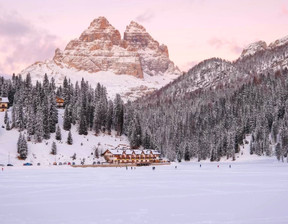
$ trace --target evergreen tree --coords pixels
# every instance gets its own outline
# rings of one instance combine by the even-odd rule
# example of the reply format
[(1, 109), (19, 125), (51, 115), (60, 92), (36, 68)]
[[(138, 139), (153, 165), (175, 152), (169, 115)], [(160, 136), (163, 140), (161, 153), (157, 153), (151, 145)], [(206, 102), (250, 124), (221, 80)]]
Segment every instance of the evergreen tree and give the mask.
[(190, 154), (188, 145), (186, 145), (185, 149), (184, 160), (186, 161), (190, 161)]
[(22, 142), (22, 136), (21, 132), (20, 132), (17, 143), (17, 153), (20, 153), (21, 144)]
[(133, 149), (139, 148), (142, 142), (141, 143), (142, 138), (141, 133), (141, 128), (138, 116), (139, 115), (135, 114), (131, 130), (131, 135), (129, 136), (130, 146)]
[(71, 128), (71, 118), (69, 108), (69, 106), (66, 106), (65, 109), (64, 116), (63, 125), (63, 129), (67, 131), (69, 131)]
[(110, 99), (108, 103), (108, 108), (106, 118), (106, 129), (108, 133), (109, 136), (111, 133), (112, 126), (113, 120), (113, 103)]
[(281, 147), (280, 143), (277, 143), (275, 149), (276, 158), (277, 158), (279, 162), (281, 158)]
[(9, 131), (11, 129), (10, 124), (9, 117), (6, 122), (6, 130)]
[(6, 109), (4, 117), (4, 124), (7, 124), (8, 119), (9, 119), (8, 115), (8, 111)]
[(27, 115), (28, 115), (27, 122), (27, 132), (29, 136), (34, 135), (35, 131), (35, 116), (33, 108), (33, 106), (29, 106), (28, 108)]
[(55, 133), (56, 129), (56, 125), (58, 122), (58, 112), (56, 102), (56, 97), (53, 91), (50, 93), (49, 102), (50, 107), (49, 110), (50, 110), (49, 113), (49, 125), (50, 133)]
[(50, 112), (49, 108), (48, 97), (46, 96), (44, 96), (42, 107), (43, 119), (43, 133), (44, 131), (43, 135), (44, 139), (49, 139), (50, 137)]
[(113, 109), (114, 115), (113, 114), (114, 123), (114, 128), (119, 136), (122, 135), (123, 127), (123, 102), (120, 95), (118, 94), (116, 94), (116, 97), (114, 101), (114, 111)]
[(73, 143), (72, 134), (71, 133), (71, 129), (68, 134), (67, 143), (67, 144), (72, 145)]
[(51, 152), (52, 155), (56, 155), (57, 153), (57, 147), (55, 142), (53, 141), (52, 145)]
[(61, 141), (62, 139), (62, 138), (61, 130), (58, 124), (55, 137), (57, 141), (58, 140)]
[(43, 114), (41, 105), (40, 104), (37, 108), (36, 119), (35, 129), (34, 138), (36, 142), (42, 142), (43, 137), (44, 133), (43, 126)]
[(100, 148), (96, 147), (95, 152), (95, 156), (98, 160), (99, 156), (99, 149)]
[(144, 149), (150, 149), (151, 148), (150, 143), (150, 135), (149, 137), (148, 133), (146, 129), (144, 137), (142, 141), (142, 146), (143, 144)]
[(79, 135), (87, 135), (88, 133), (87, 129), (88, 129), (87, 125), (87, 121), (85, 113), (85, 109), (83, 108), (81, 108), (80, 117), (79, 126), (78, 131)]
[(25, 138), (26, 137), (20, 134), (18, 141), (19, 143), (19, 150), (18, 148), (20, 158), (24, 160), (27, 158), (28, 153), (28, 149), (27, 142)]

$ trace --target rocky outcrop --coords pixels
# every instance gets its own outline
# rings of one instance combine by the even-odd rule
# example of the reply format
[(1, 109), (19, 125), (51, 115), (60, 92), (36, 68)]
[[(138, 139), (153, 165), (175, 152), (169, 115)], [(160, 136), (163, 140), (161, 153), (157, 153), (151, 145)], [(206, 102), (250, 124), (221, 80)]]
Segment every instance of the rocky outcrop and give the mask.
[(165, 45), (161, 45), (150, 36), (146, 31), (144, 27), (132, 21), (124, 33), (124, 39), (122, 40), (119, 31), (112, 26), (105, 17), (100, 17), (91, 22), (91, 23), (87, 30), (82, 33), (80, 37), (69, 42), (64, 51), (56, 49), (53, 60), (58, 66), (63, 67), (73, 68), (94, 73), (101, 71), (111, 71), (117, 74), (125, 74), (134, 76), (138, 78), (143, 78), (143, 72), (152, 75), (164, 74), (165, 72), (180, 74), (179, 69), (170, 61), (167, 48)]
[(273, 42), (269, 44), (269, 48), (274, 48), (283, 46), (288, 44), (288, 36), (286, 36)]
[(266, 42), (262, 41), (257, 41), (257, 42), (250, 44), (245, 48), (244, 48), (240, 57), (241, 58), (245, 57), (250, 55), (251, 56), (260, 51), (266, 50), (267, 49), (267, 45)]

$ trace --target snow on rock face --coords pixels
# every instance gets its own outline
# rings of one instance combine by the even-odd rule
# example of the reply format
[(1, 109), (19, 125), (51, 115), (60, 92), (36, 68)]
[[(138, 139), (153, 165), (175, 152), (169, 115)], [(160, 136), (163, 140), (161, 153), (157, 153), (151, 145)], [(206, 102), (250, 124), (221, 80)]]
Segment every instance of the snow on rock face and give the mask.
[(180, 71), (169, 58), (168, 49), (166, 45), (159, 45), (159, 43), (151, 37), (144, 27), (133, 21), (126, 28), (124, 35), (124, 40), (128, 50), (138, 52), (142, 66), (143, 71), (149, 75), (164, 74), (165, 72), (172, 73), (180, 74)]
[(91, 22), (90, 26), (82, 33), (80, 37), (69, 42), (64, 51), (62, 52), (57, 48), (53, 60), (58, 66), (78, 69), (79, 70), (87, 71), (91, 73), (102, 71), (111, 71), (116, 74), (125, 74), (134, 76), (138, 78), (143, 78), (143, 74), (141, 64), (137, 52), (128, 51), (121, 46), (121, 36), (118, 30), (117, 30), (109, 23), (107, 19), (103, 17), (100, 17)]
[(267, 48), (267, 46), (266, 42), (262, 41), (259, 41), (248, 45), (247, 47), (243, 49), (241, 56), (241, 58), (251, 55), (253, 55), (258, 52), (264, 50), (268, 49)]
[(288, 36), (286, 36), (273, 42), (269, 45), (270, 48), (274, 48), (282, 46), (288, 44)]

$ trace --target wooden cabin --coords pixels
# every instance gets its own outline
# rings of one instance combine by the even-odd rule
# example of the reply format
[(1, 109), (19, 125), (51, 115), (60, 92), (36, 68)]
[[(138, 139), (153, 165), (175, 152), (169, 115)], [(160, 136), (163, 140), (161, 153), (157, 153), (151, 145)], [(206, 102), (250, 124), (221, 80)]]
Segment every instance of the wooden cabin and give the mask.
[(56, 99), (57, 107), (63, 107), (64, 105), (64, 99), (61, 98), (56, 96)]
[(0, 97), (0, 112), (5, 112), (8, 108), (9, 101), (7, 97)]
[(136, 164), (159, 163), (163, 160), (160, 160), (160, 154), (158, 151), (154, 150), (147, 150), (149, 149), (141, 150), (120, 149), (115, 149), (111, 150), (106, 150), (102, 155), (108, 163), (121, 164), (127, 164), (125, 163)]

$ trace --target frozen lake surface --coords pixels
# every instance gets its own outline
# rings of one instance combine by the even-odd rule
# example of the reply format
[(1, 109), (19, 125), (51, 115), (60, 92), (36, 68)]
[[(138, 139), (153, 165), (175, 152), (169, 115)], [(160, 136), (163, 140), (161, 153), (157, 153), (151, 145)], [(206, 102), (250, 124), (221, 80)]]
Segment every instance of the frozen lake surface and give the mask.
[(170, 224), (215, 223), (258, 224), (269, 223), (273, 224), (288, 223), (288, 163), (279, 163), (273, 159), (256, 161), (232, 163), (232, 168), (229, 168), (229, 163), (202, 163), (201, 169), (198, 163), (184, 163), (170, 166), (159, 166), (153, 171), (151, 167), (140, 167), (135, 170), (120, 168), (97, 168), (39, 167), (5, 167), (4, 172), (0, 171), (0, 223), (27, 224), (63, 223), (76, 224), (104, 224), (108, 223), (119, 224), (136, 224), (140, 223), (157, 224)]

